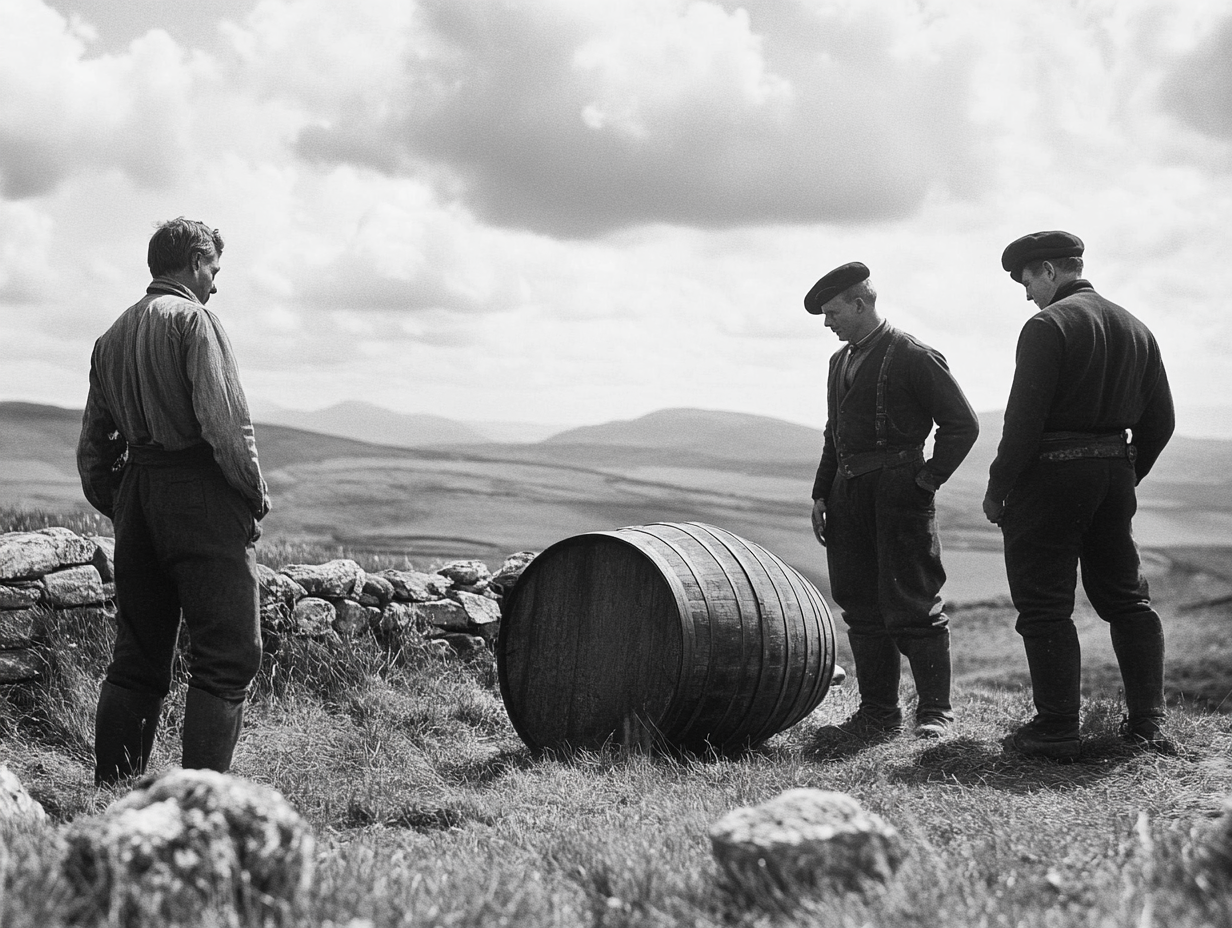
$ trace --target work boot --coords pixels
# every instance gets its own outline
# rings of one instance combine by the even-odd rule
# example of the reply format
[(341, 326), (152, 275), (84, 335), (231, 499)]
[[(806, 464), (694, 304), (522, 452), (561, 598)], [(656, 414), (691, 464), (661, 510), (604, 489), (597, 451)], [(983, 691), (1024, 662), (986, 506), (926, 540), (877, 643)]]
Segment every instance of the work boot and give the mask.
[(1132, 721), (1127, 717), (1120, 723), (1120, 734), (1123, 740), (1134, 747), (1168, 756), (1174, 756), (1178, 753), (1175, 743), (1162, 734), (1161, 724), (1156, 720), (1149, 718)]
[(1176, 754), (1175, 745), (1160, 733), (1166, 714), (1166, 702), (1163, 683), (1164, 675), (1164, 639), (1161, 622), (1157, 614), (1152, 611), (1126, 618), (1117, 618), (1110, 623), (1111, 639), (1121, 673), (1128, 716), (1121, 725), (1120, 734), (1129, 743), (1165, 754)]
[(1071, 728), (1058, 726), (1044, 722), (1038, 714), (1035, 718), (1021, 726), (1009, 739), (1010, 745), (1018, 752), (1028, 756), (1045, 758), (1063, 762), (1076, 759), (1080, 752), (1080, 738), (1077, 722)]
[(183, 727), (182, 766), (187, 769), (210, 769), (222, 773), (229, 771), (235, 746), (241, 731), (245, 702), (222, 699), (198, 688), (190, 686), (187, 692)]
[(1077, 738), (1081, 700), (1081, 651), (1076, 628), (1069, 621), (1047, 635), (1027, 637), (1023, 639), (1032, 685), (1032, 693), (1037, 715), (1035, 720), (1045, 732), (1073, 732)]
[(942, 737), (949, 731), (954, 719), (950, 698), (951, 678), (950, 637), (947, 627), (941, 635), (924, 638), (899, 638), (898, 645), (907, 657), (913, 673), (917, 694), (917, 703), (914, 732), (915, 737), (929, 739)]
[(858, 711), (836, 727), (844, 734), (866, 740), (881, 740), (897, 736), (903, 730), (903, 720), (898, 698), (898, 693), (901, 670), (901, 656), (892, 639), (886, 635), (876, 636), (858, 635), (848, 631), (860, 703)]
[(159, 697), (124, 688), (105, 681), (101, 686), (95, 721), (95, 786), (111, 785), (122, 779), (144, 773), (153, 746), (163, 700)]

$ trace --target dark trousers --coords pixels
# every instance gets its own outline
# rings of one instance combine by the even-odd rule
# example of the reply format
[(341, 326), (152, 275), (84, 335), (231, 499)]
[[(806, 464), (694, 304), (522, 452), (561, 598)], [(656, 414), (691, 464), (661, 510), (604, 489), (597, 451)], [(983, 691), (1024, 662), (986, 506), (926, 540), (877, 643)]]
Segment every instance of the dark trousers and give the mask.
[(170, 689), (173, 659), (182, 615), (190, 635), (190, 685), (225, 701), (243, 700), (261, 662), (258, 583), (256, 571), (254, 518), (242, 496), (228, 484), (213, 460), (157, 466), (129, 463), (125, 469), (115, 504), (115, 572), (118, 613), (115, 651), (105, 679), (115, 686), (161, 699)]
[(1019, 614), (1016, 627), (1023, 638), (1043, 637), (1072, 624), (1078, 568), (1081, 562), (1083, 588), (1100, 617), (1111, 623), (1153, 613), (1147, 583), (1140, 573), (1140, 560), (1130, 524), (1136, 511), (1135, 474), (1131, 463), (1123, 459), (1080, 459), (1072, 461), (1035, 464), (1015, 487), (1008, 498), (1002, 524), (1006, 566), (1012, 599)]
[(1081, 654), (1072, 616), (1079, 563), (1084, 590), (1099, 616), (1108, 623), (1121, 671), (1130, 719), (1162, 717), (1164, 708), (1163, 677), (1164, 644), (1160, 618), (1150, 604), (1148, 584), (1142, 575), (1131, 523), (1136, 510), (1135, 475), (1131, 462), (1123, 459), (1080, 459), (1071, 461), (1036, 464), (1025, 474), (1008, 497), (1002, 523), (1006, 566), (1012, 599), (1018, 614), (1016, 626), (1026, 646), (1037, 710), (1044, 722), (1075, 731), (1079, 715)]
[(827, 499), (827, 556), (832, 595), (839, 606), (852, 638), (863, 637), (902, 640), (948, 637), (948, 620), (943, 610), (940, 591), (946, 579), (936, 523), (934, 494), (918, 486), (914, 479), (919, 463), (881, 469), (854, 478), (837, 477)]

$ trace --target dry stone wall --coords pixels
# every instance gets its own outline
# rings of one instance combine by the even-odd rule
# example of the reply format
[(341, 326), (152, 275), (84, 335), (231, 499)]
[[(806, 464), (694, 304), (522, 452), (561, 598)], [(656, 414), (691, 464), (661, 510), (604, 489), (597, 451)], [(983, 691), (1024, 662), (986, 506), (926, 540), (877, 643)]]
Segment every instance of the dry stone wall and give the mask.
[[(276, 649), (285, 636), (353, 638), (370, 634), (390, 647), (421, 649), (446, 655), (467, 653), (489, 647), (499, 629), (501, 597), (516, 581), (535, 553), (522, 551), (509, 556), (494, 575), (481, 560), (455, 560), (431, 572), (392, 569), (368, 573), (355, 560), (339, 559), (316, 565), (296, 564), (276, 570), (259, 565), (262, 628), (268, 649)], [(42, 669), (37, 643), (71, 611), (87, 621), (115, 621), (114, 539), (104, 536), (83, 536), (59, 527), (35, 531), (0, 534), (0, 684), (36, 679)]]

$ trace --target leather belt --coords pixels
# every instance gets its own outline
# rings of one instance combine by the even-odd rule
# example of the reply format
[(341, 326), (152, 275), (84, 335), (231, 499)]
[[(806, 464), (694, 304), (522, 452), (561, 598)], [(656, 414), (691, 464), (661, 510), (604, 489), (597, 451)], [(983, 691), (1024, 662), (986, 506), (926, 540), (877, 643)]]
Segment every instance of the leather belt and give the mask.
[(923, 463), (924, 458), (922, 446), (916, 446), (896, 452), (884, 451), (863, 452), (839, 457), (838, 473), (845, 478), (851, 478), (863, 475), (883, 468), (899, 466), (911, 463)]
[(1038, 458), (1040, 462), (1059, 462), (1092, 458), (1116, 459), (1120, 458), (1133, 462), (1137, 455), (1137, 448), (1128, 442), (1124, 431), (1108, 433), (1046, 432), (1041, 436), (1040, 451)]
[(130, 464), (158, 467), (179, 466), (210, 463), (214, 460), (213, 449), (207, 442), (179, 450), (171, 451), (151, 446), (128, 445), (127, 459)]

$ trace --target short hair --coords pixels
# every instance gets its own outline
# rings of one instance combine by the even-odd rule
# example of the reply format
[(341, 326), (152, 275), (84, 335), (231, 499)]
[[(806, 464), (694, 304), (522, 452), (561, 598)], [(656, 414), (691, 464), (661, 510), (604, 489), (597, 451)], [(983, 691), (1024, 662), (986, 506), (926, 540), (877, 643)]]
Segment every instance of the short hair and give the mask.
[(194, 255), (220, 256), (224, 246), (221, 234), (203, 223), (180, 217), (160, 224), (149, 241), (148, 256), (148, 265), (151, 275), (156, 277), (187, 268), (191, 263)]
[(852, 285), (842, 295), (842, 299), (849, 304), (853, 304), (857, 298), (862, 299), (869, 307), (875, 307), (877, 296), (876, 290), (871, 283), (871, 279), (867, 278)]
[(1077, 256), (1067, 256), (1065, 257), (1054, 257), (1038, 259), (1025, 264), (1023, 270), (1030, 270), (1033, 275), (1038, 274), (1045, 262), (1050, 263), (1059, 272), (1081, 274), (1084, 267), (1083, 257)]

